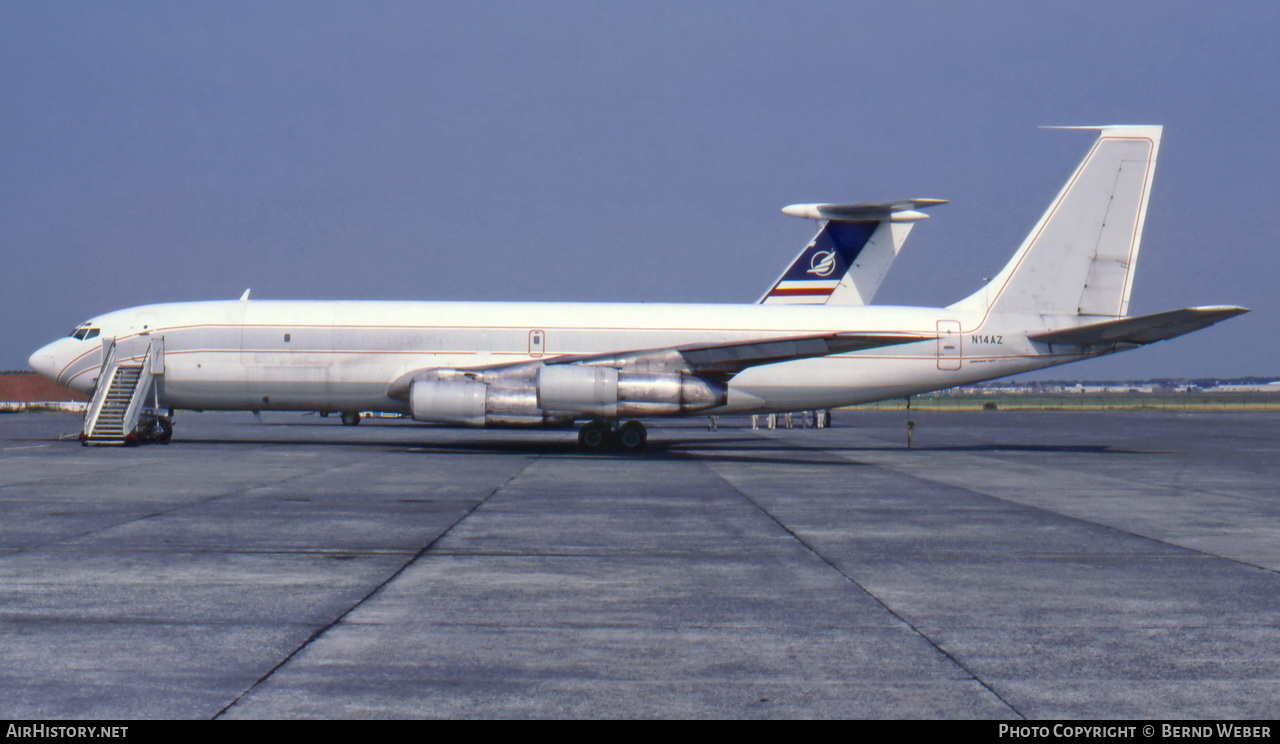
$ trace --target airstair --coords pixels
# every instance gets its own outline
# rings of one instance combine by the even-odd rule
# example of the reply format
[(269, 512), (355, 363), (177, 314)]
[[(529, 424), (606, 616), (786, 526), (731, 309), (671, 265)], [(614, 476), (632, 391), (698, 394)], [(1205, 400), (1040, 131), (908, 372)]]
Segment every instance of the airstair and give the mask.
[(103, 341), (106, 345), (102, 365), (99, 371), (97, 387), (86, 411), (80, 439), (83, 445), (130, 445), (146, 442), (168, 443), (172, 430), (170, 419), (158, 413), (160, 387), (159, 382), (163, 374), (163, 337), (135, 336), (120, 340)]

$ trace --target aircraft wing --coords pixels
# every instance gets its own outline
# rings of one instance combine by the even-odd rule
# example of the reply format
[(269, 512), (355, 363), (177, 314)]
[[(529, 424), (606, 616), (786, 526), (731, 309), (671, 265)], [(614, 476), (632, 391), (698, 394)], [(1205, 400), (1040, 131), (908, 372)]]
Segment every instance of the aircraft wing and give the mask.
[(1028, 335), (1029, 340), (1045, 343), (1078, 346), (1113, 343), (1127, 343), (1143, 345), (1171, 338), (1204, 328), (1226, 319), (1248, 312), (1246, 308), (1234, 306), (1209, 306), (1182, 309), (1147, 315), (1123, 318)]
[[(661, 348), (579, 355), (568, 355), (545, 359), (459, 369), (458, 372), (477, 379), (490, 380), (535, 375), (539, 367), (565, 365), (608, 367), (633, 372), (658, 373), (686, 373), (724, 381), (748, 367), (923, 341), (927, 336), (895, 333), (832, 333), (759, 339), (744, 341), (701, 343)], [(439, 375), (440, 368), (425, 368), (406, 373), (393, 382), (388, 390), (389, 397), (407, 400), (413, 381)]]
[(835, 333), (829, 334), (783, 337), (742, 342), (724, 342), (695, 344), (664, 348), (592, 355), (571, 355), (548, 360), (546, 364), (578, 364), (624, 368), (642, 368), (652, 371), (677, 371), (695, 374), (712, 374), (731, 375), (750, 367), (798, 359), (816, 357), (921, 341), (924, 336), (899, 334), (877, 334)]

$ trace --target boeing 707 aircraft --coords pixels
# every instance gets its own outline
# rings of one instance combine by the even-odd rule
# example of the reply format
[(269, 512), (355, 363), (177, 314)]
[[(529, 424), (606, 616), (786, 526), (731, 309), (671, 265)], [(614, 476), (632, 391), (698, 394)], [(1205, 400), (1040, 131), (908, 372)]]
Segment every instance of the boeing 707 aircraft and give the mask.
[[(350, 424), (361, 411), (398, 412), (424, 422), (469, 426), (549, 427), (581, 424), (578, 440), (586, 450), (643, 448), (647, 431), (637, 418), (825, 409), (921, 393), (1101, 356), (1178, 336), (1248, 311), (1236, 306), (1191, 307), (1132, 318), (1127, 311), (1162, 129), (1158, 126), (1102, 126), (1089, 152), (1002, 271), (976, 293), (946, 307), (898, 307), (861, 304), (878, 283), (832, 280), (851, 269), (847, 248), (874, 245), (875, 225), (887, 225), (875, 264), (887, 268), (901, 243), (892, 226), (923, 217), (917, 210), (938, 200), (908, 200), (870, 205), (804, 204), (783, 211), (828, 221), (802, 256), (757, 304), (514, 303), (249, 300), (155, 304), (115, 311), (92, 319), (30, 356), (31, 367), (59, 384), (92, 395), (81, 439), (86, 445), (170, 440), (173, 409), (339, 411)], [(826, 298), (822, 304), (789, 304), (795, 298)]]

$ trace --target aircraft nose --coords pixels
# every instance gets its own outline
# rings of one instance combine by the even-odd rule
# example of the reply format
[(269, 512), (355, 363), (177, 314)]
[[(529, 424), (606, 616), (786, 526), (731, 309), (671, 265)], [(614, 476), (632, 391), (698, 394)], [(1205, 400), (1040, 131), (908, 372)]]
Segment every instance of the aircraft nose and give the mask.
[(28, 360), (28, 366), (42, 376), (55, 381), (59, 370), (56, 363), (56, 355), (53, 348), (57, 342), (55, 342), (42, 347), (31, 355)]

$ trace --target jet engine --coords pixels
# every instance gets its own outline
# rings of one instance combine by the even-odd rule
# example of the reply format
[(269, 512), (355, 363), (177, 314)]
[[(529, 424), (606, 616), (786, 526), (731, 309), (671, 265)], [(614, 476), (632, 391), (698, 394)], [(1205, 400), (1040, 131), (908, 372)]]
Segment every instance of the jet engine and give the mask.
[(565, 364), (538, 367), (536, 374), (507, 379), (497, 374), (485, 380), (479, 376), (442, 370), (437, 378), (413, 380), (409, 393), (411, 414), (415, 420), (476, 427), (493, 426), (521, 426), (532, 427), (571, 423), (576, 419), (587, 417), (615, 418), (633, 416), (687, 414), (723, 405), (727, 398), (727, 387), (722, 383), (686, 373), (641, 373), (623, 372), (611, 367)]
[(690, 413), (723, 405), (727, 397), (727, 389), (722, 383), (683, 373), (630, 373), (607, 367), (576, 365), (541, 366), (537, 376), (538, 406), (546, 411), (569, 411), (608, 418), (625, 416), (662, 415)]

